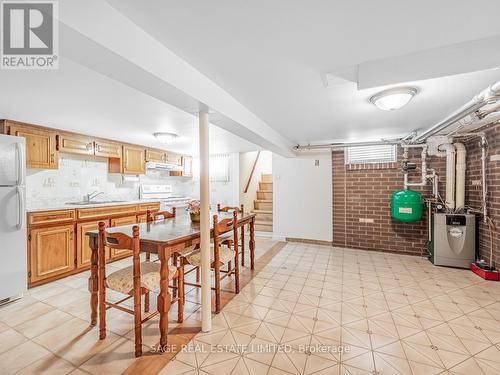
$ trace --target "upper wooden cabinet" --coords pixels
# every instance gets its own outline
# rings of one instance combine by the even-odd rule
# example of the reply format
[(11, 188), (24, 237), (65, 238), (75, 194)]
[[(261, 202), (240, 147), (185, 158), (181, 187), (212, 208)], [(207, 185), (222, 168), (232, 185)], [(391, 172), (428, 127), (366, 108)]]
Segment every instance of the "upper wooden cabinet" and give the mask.
[(58, 154), (56, 148), (56, 132), (41, 128), (37, 128), (28, 126), (14, 122), (11, 123), (7, 122), (10, 135), (24, 137), (26, 140), (26, 160), (28, 168), (58, 169)]
[(182, 162), (183, 170), (182, 172), (184, 177), (192, 177), (193, 173), (193, 158), (190, 156), (184, 156), (182, 158)]
[(102, 140), (95, 140), (95, 148), (94, 155), (98, 156), (110, 158), (122, 158), (122, 148), (121, 144), (115, 142)]
[(177, 154), (168, 152), (166, 155), (167, 161), (170, 164), (174, 164), (180, 166), (182, 166), (182, 155)]
[(146, 152), (146, 161), (149, 162), (166, 163), (167, 158), (166, 156), (166, 152), (164, 151), (151, 149), (147, 149)]
[(58, 151), (68, 153), (87, 155), (94, 155), (94, 140), (91, 138), (86, 136), (69, 133), (59, 133), (57, 136)]
[(122, 173), (127, 174), (145, 174), (145, 149), (133, 146), (123, 145), (122, 169)]

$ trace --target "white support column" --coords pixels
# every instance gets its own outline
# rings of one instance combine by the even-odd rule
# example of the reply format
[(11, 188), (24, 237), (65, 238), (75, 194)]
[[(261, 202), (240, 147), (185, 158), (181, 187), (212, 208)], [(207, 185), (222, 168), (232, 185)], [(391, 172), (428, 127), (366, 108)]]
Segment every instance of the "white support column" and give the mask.
[(211, 279), (210, 256), (210, 210), (209, 177), (209, 120), (208, 107), (200, 102), (199, 119), (199, 134), (200, 156), (200, 226), (201, 237), (200, 239), (201, 257), (201, 286), (202, 308), (202, 331), (206, 332), (210, 331), (212, 327), (211, 314)]

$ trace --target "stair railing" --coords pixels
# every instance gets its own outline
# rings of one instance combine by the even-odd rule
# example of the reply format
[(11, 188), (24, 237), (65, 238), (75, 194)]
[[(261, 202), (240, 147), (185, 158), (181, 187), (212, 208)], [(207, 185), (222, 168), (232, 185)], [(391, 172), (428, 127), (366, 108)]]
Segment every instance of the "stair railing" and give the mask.
[(247, 193), (251, 182), (255, 171), (256, 167), (260, 154), (261, 151), (259, 150), (254, 161), (251, 171), (246, 184), (244, 191), (244, 193)]

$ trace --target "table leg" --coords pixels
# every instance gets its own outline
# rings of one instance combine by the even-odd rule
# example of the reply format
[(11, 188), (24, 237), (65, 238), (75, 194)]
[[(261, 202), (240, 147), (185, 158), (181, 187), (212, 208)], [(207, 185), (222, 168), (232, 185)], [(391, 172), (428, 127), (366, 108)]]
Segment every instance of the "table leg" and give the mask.
[(160, 273), (160, 293), (157, 299), (158, 310), (160, 317), (159, 327), (160, 331), (160, 346), (162, 350), (164, 347), (167, 343), (168, 323), (168, 315), (171, 303), (171, 299), (170, 295), (168, 291), (168, 259), (165, 255), (165, 249), (161, 248), (158, 251), (158, 255), (160, 259), (161, 264)]
[(90, 324), (94, 327), (97, 323), (97, 317), (98, 295), (98, 242), (96, 237), (89, 237), (89, 245), (91, 249), (91, 260), (90, 258), (91, 265), (90, 272), (90, 276), (88, 280), (88, 289), (90, 293), (90, 305), (91, 309)]
[(99, 339), (106, 339), (106, 314), (105, 293), (106, 287), (105, 283), (106, 278), (105, 269), (106, 260), (105, 251), (105, 225), (102, 221), (99, 224), (98, 255), (98, 278), (99, 298), (98, 302), (99, 308)]
[(251, 266), (251, 270), (254, 270), (254, 260), (255, 256), (254, 252), (255, 248), (255, 232), (254, 228), (255, 222), (255, 217), (253, 217), (250, 222), (250, 239), (249, 244), (250, 254)]

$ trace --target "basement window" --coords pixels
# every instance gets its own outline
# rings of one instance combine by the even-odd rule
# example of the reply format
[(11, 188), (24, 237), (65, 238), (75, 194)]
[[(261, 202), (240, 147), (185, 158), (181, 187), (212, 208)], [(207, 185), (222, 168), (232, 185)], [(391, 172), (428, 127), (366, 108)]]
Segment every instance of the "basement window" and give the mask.
[(347, 147), (345, 150), (345, 164), (356, 164), (379, 163), (387, 163), (396, 162), (396, 145), (374, 145), (370, 146), (365, 146)]

